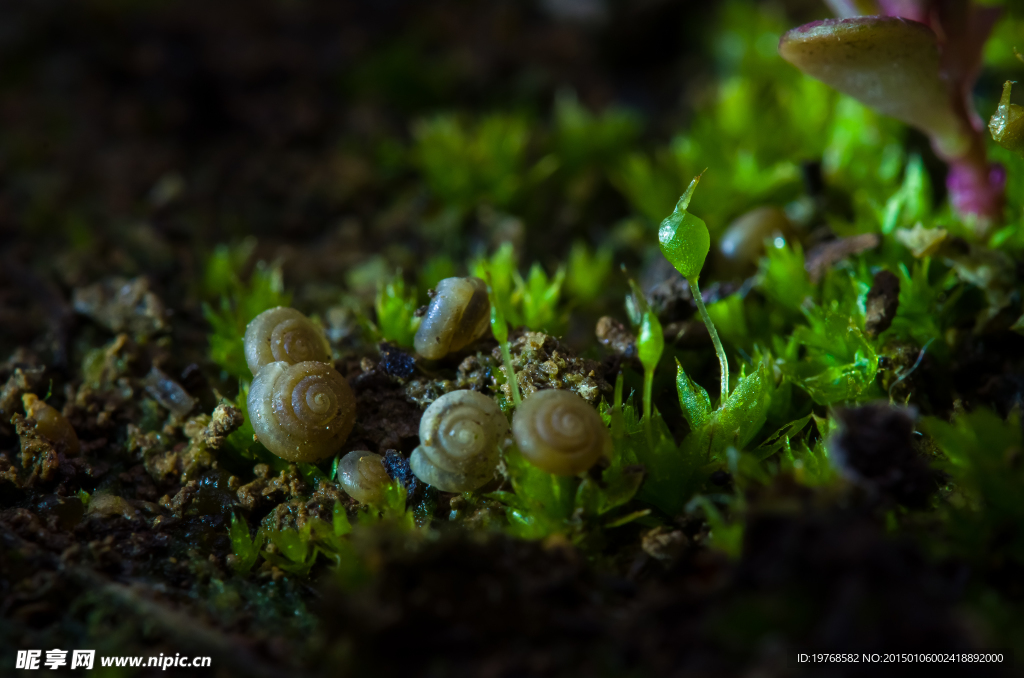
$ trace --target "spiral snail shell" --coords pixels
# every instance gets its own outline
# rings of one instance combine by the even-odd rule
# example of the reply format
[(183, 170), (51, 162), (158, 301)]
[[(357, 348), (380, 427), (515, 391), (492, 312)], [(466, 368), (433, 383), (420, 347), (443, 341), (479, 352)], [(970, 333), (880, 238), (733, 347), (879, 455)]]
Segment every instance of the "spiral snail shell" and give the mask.
[(361, 503), (368, 504), (380, 503), (383, 498), (383, 489), (391, 480), (383, 465), (383, 457), (365, 450), (355, 450), (344, 455), (338, 464), (338, 479), (341, 486), (348, 494)]
[(477, 489), (493, 477), (499, 454), (499, 445), (508, 433), (509, 426), (504, 414), (492, 399), (476, 391), (460, 390), (445, 394), (431, 404), (421, 417), (419, 433), (421, 443), (410, 456), (410, 467), (415, 477), (446, 492), (464, 492)]
[(544, 471), (558, 475), (575, 475), (589, 469), (600, 457), (611, 455), (612, 443), (610, 433), (598, 414), (587, 402), (571, 391), (549, 389), (537, 391), (525, 398), (513, 415), (512, 434), (520, 452), (528, 461)]
[(460, 350), (483, 335), (489, 326), (490, 310), (486, 282), (476, 277), (458, 278), (454, 277), (441, 280), (436, 286), (434, 295), (415, 335), (414, 344), (417, 353), (428, 359), (439, 359), (452, 352)]
[(331, 354), (329, 345), (321, 330), (302, 313), (290, 307), (276, 307), (258, 314), (247, 326), (244, 338), (244, 349), (246, 361), (251, 372), (256, 375), (263, 366), (278, 361), (293, 364), (309, 361), (331, 362)]
[(22, 400), (27, 416), (35, 420), (35, 430), (40, 435), (61, 448), (64, 453), (71, 456), (79, 454), (80, 444), (76, 432), (70, 423), (59, 411), (31, 393), (22, 394)]
[(355, 421), (356, 408), (355, 397), (348, 383), (330, 364), (313, 361), (300, 362), (293, 365), (279, 361), (262, 366), (251, 385), (248, 397), (248, 407), (252, 426), (259, 441), (269, 450), (278, 456), (289, 461), (315, 462), (337, 452), (350, 433)]

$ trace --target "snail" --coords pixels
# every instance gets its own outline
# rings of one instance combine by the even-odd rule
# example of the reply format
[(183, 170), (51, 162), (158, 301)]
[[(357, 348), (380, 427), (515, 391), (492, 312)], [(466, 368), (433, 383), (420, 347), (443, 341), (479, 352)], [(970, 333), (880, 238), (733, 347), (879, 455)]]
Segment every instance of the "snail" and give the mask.
[(575, 475), (585, 471), (595, 464), (601, 456), (610, 456), (612, 445), (610, 433), (597, 412), (583, 398), (570, 391), (549, 389), (537, 391), (525, 398), (513, 415), (512, 434), (520, 452), (527, 460), (542, 470), (557, 475)]
[(348, 453), (342, 457), (338, 464), (338, 480), (344, 490), (351, 496), (363, 504), (373, 504), (380, 503), (383, 498), (383, 489), (391, 480), (382, 463), (383, 457), (365, 450), (356, 450)]
[(244, 337), (244, 349), (246, 361), (250, 370), (255, 376), (263, 366), (273, 362), (281, 361), (290, 364), (294, 364), (307, 361), (331, 362), (330, 348), (322, 331), (304, 315), (295, 309), (287, 307), (276, 307), (258, 314), (247, 326)]
[(476, 391), (460, 390), (448, 393), (435, 400), (426, 410), (421, 418), (419, 432), (421, 444), (413, 452), (410, 458), (410, 468), (417, 478), (443, 491), (464, 492), (477, 489), (493, 477), (499, 455), (498, 447), (508, 433), (509, 425), (502, 411), (492, 399)]
[(69, 422), (59, 411), (31, 393), (22, 394), (22, 400), (27, 416), (36, 422), (35, 429), (37, 433), (59, 447), (63, 447), (65, 454), (74, 456), (78, 454), (80, 446), (76, 432)]
[(740, 216), (732, 222), (722, 235), (718, 243), (719, 261), (722, 269), (739, 275), (745, 275), (753, 272), (756, 268), (759, 258), (764, 254), (765, 239), (781, 237), (787, 240), (794, 238), (794, 227), (784, 211), (778, 207), (766, 206), (756, 208)]
[(336, 453), (347, 438), (355, 422), (356, 406), (355, 397), (348, 383), (330, 364), (313, 361), (300, 362), (293, 365), (279, 361), (262, 366), (251, 385), (248, 397), (248, 406), (251, 422), (257, 438), (269, 451), (288, 461), (314, 462)]
[(458, 351), (482, 336), (487, 330), (490, 320), (490, 305), (485, 281), (475, 277), (458, 278), (454, 277), (441, 280), (415, 335), (414, 344), (416, 351), (422, 356), (429, 359), (439, 359), (452, 352)]

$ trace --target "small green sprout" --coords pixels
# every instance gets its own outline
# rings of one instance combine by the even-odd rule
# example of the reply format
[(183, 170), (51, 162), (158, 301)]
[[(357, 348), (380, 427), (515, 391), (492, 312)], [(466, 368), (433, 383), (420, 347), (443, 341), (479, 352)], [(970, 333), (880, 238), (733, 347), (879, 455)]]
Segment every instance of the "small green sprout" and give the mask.
[(235, 557), (232, 566), (239, 573), (246, 573), (250, 571), (258, 558), (265, 540), (265, 535), (261, 528), (254, 537), (250, 537), (250, 530), (245, 517), (238, 513), (232, 513), (229, 530), (229, 534)]
[(247, 284), (243, 283), (235, 272), (223, 278), (218, 278), (219, 274), (212, 273), (213, 269), (223, 268), (227, 250), (219, 250), (220, 254), (216, 254), (208, 263), (207, 280), (217, 279), (221, 296), (218, 310), (204, 302), (203, 307), (204, 316), (211, 327), (209, 338), (209, 354), (211, 359), (230, 375), (242, 379), (251, 376), (244, 355), (242, 339), (248, 324), (256, 315), (270, 308), (291, 305), (291, 296), (284, 291), (280, 267), (258, 264)]
[(727, 357), (717, 332), (703, 302), (698, 283), (699, 275), (710, 249), (710, 237), (705, 221), (685, 211), (702, 174), (694, 178), (669, 217), (662, 222), (659, 231), (659, 241), (662, 252), (668, 260), (688, 281), (695, 302), (712, 339), (720, 363), (721, 373), (721, 398), (724, 403), (729, 394), (729, 369)]
[(574, 300), (578, 303), (584, 305), (590, 304), (599, 298), (612, 267), (612, 249), (605, 247), (599, 248), (593, 254), (584, 241), (576, 241), (570, 251), (565, 286)]
[(909, 226), (920, 222), (927, 217), (931, 209), (932, 197), (931, 185), (921, 157), (916, 154), (911, 156), (907, 164), (903, 183), (893, 196), (887, 201), (882, 211), (882, 233), (890, 234), (901, 224)]
[(550, 280), (539, 263), (533, 263), (528, 276), (525, 280), (516, 269), (512, 271), (517, 295), (521, 300), (523, 323), (528, 329), (543, 331), (550, 334), (558, 334), (564, 319), (559, 317), (557, 309), (566, 272), (564, 267), (560, 267)]
[(704, 426), (713, 413), (713, 409), (706, 391), (693, 381), (685, 372), (677, 357), (677, 376), (676, 380), (678, 396), (683, 415), (692, 430), (697, 430)]
[(488, 281), (488, 294), (491, 306), (491, 325), (493, 333), (500, 346), (511, 395), (515, 406), (521, 405), (521, 398), (513, 365), (508, 338), (508, 324), (497, 295), (491, 283), (491, 277), (488, 271), (487, 277)]
[(637, 345), (638, 356), (644, 368), (644, 381), (643, 414), (645, 425), (649, 428), (651, 420), (652, 410), (653, 383), (654, 373), (664, 349), (664, 337), (662, 328), (656, 314), (650, 309), (644, 296), (639, 287), (633, 279), (628, 279), (632, 290), (633, 304), (640, 317)]
[(416, 289), (406, 287), (400, 268), (394, 277), (386, 283), (379, 283), (375, 304), (378, 331), (383, 339), (403, 347), (413, 346), (413, 340), (421, 320), (414, 315), (418, 306)]
[(522, 325), (522, 320), (518, 311), (514, 292), (517, 258), (513, 245), (507, 242), (501, 245), (490, 257), (481, 257), (472, 262), (469, 267), (471, 275), (487, 281), (491, 298), (492, 306), (499, 305), (507, 323), (513, 326)]

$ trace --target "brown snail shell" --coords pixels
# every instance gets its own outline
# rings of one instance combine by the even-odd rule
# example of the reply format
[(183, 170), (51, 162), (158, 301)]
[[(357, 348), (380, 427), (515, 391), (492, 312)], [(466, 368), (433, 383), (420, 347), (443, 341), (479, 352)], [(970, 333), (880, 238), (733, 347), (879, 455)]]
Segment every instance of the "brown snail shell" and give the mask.
[(77, 455), (80, 448), (79, 440), (75, 431), (71, 424), (59, 411), (31, 393), (27, 393), (21, 396), (27, 417), (34, 419), (36, 423), (35, 428), (37, 433), (55, 445), (63, 448), (63, 452), (70, 456)]
[(417, 353), (428, 359), (439, 359), (450, 353), (460, 350), (483, 335), (489, 326), (490, 316), (490, 305), (485, 281), (475, 277), (457, 278), (442, 279), (437, 285), (432, 299), (415, 335), (414, 344)]
[(347, 381), (329, 364), (312, 360), (291, 365), (281, 361), (262, 366), (251, 385), (248, 397), (248, 405), (251, 422), (258, 440), (269, 450), (278, 456), (289, 461), (315, 462), (336, 453), (344, 443), (353, 428), (356, 412), (355, 397)]
[(384, 499), (383, 491), (385, 487), (391, 480), (383, 465), (383, 456), (364, 450), (356, 450), (348, 453), (342, 457), (338, 464), (338, 480), (342, 488), (352, 497), (363, 504), (378, 504)]
[(293, 364), (309, 361), (331, 362), (331, 354), (329, 345), (321, 329), (300, 312), (295, 309), (287, 307), (275, 307), (259, 314), (248, 324), (244, 337), (244, 349), (247, 365), (255, 376), (264, 365), (274, 362), (282, 362)]
[(509, 430), (508, 422), (498, 405), (490, 398), (476, 391), (462, 390), (448, 393), (435, 400), (426, 410), (421, 419), (419, 432), (421, 444), (413, 452), (410, 458), (410, 468), (417, 478), (443, 491), (452, 492), (467, 492), (481, 487), (493, 477), (499, 458), (499, 447)]
[(770, 206), (762, 206), (754, 209), (736, 218), (727, 228), (718, 242), (719, 259), (724, 270), (737, 274), (748, 274), (753, 272), (765, 250), (765, 240), (772, 237), (782, 237), (789, 241), (795, 236), (795, 230), (785, 211), (778, 207)]
[(548, 389), (534, 392), (523, 400), (514, 413), (512, 424), (512, 434), (520, 452), (528, 461), (544, 471), (557, 475), (575, 475), (586, 471), (603, 456), (610, 456), (613, 447), (610, 432), (595, 409), (572, 391)]

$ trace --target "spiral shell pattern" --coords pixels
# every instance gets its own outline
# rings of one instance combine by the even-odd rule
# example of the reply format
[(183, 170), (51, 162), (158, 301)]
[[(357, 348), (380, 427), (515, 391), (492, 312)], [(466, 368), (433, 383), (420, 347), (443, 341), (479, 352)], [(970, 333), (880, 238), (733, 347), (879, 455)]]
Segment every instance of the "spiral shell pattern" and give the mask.
[(602, 457), (610, 455), (612, 447), (611, 435), (596, 410), (580, 397), (570, 391), (549, 389), (536, 391), (525, 399), (515, 412), (512, 423), (512, 434), (520, 452), (528, 461), (544, 471), (558, 475), (574, 475), (586, 471)]
[(261, 313), (248, 324), (244, 337), (245, 356), (249, 368), (255, 376), (264, 365), (278, 361), (293, 364), (309, 361), (331, 362), (331, 354), (329, 345), (321, 330), (301, 312), (289, 307), (276, 307)]
[(383, 489), (391, 480), (383, 465), (383, 457), (365, 450), (355, 450), (344, 455), (338, 464), (338, 480), (344, 491), (361, 503), (368, 504), (380, 503), (383, 498)]
[(456, 277), (442, 280), (436, 285), (435, 293), (421, 322), (414, 339), (415, 350), (423, 357), (434, 360), (461, 349), (482, 336), (488, 328), (490, 319), (490, 307), (486, 284), (483, 280), (473, 277), (460, 278)]
[(492, 478), (498, 461), (499, 447), (509, 430), (508, 422), (498, 406), (492, 399), (476, 391), (462, 390), (448, 393), (435, 400), (425, 411), (420, 423), (420, 446), (415, 449), (410, 458), (410, 468), (417, 478), (443, 491), (464, 492), (476, 489)]
[(279, 361), (263, 366), (259, 371), (250, 388), (248, 400), (250, 419), (258, 440), (269, 450), (278, 456), (289, 461), (314, 462), (336, 453), (347, 438), (354, 424), (356, 411), (355, 397), (348, 383), (330, 364), (313, 361), (302, 362), (292, 365)]

